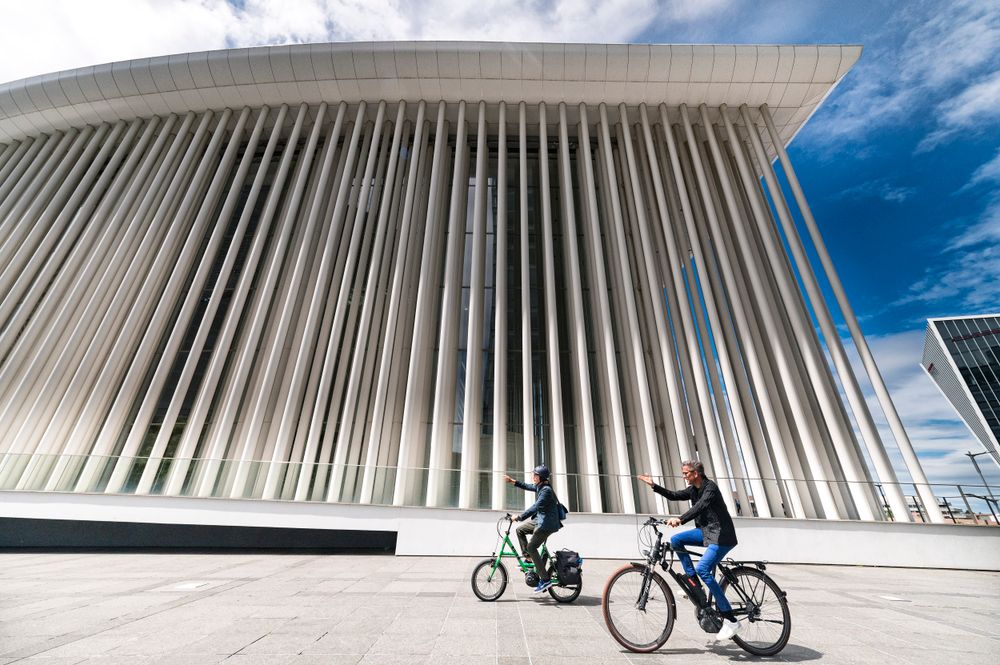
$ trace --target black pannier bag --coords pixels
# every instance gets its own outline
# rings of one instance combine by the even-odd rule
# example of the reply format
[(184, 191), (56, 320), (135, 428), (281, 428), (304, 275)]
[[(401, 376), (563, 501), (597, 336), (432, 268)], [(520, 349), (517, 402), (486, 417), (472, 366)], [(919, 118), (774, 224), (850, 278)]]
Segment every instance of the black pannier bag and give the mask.
[(582, 564), (583, 560), (578, 553), (567, 549), (562, 549), (556, 553), (556, 569), (560, 585), (575, 585), (580, 584), (581, 580)]

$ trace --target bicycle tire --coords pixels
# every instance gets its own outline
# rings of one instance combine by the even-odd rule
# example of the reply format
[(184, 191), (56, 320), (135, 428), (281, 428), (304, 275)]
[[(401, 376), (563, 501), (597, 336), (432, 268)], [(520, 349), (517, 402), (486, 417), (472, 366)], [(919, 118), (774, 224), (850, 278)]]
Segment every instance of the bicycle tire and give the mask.
[(497, 560), (493, 558), (488, 558), (479, 562), (474, 569), (471, 578), (471, 583), (474, 594), (481, 600), (488, 602), (496, 601), (504, 592), (508, 583), (508, 573), (502, 562), (497, 563), (497, 567), (492, 579), (488, 581), (489, 571)]
[[(741, 566), (729, 571), (737, 578), (746, 578), (739, 582), (744, 591), (750, 596), (755, 608), (747, 608), (741, 597), (727, 597), (738, 615), (750, 609), (751, 615), (738, 616), (743, 624), (740, 632), (732, 639), (745, 651), (758, 656), (772, 656), (780, 652), (787, 644), (790, 637), (791, 625), (790, 613), (785, 595), (772, 578), (756, 568)], [(724, 576), (721, 587), (724, 594), (731, 584), (728, 578)], [(778, 624), (781, 629), (776, 631)]]
[(581, 572), (580, 583), (573, 585), (567, 585), (563, 586), (555, 585), (549, 587), (548, 592), (553, 599), (560, 603), (570, 603), (576, 600), (582, 592), (582, 574)]
[[(676, 618), (676, 607), (673, 595), (666, 581), (656, 572), (651, 573), (651, 586), (646, 608), (642, 613), (635, 607), (641, 588), (646, 568), (638, 564), (629, 564), (614, 572), (607, 581), (602, 598), (602, 610), (606, 624), (613, 638), (622, 646), (631, 651), (638, 653), (650, 653), (662, 647), (669, 638)], [(632, 633), (626, 624), (626, 617), (630, 605), (633, 616), (637, 619), (634, 624), (645, 623), (652, 631), (653, 637), (648, 640)], [(648, 619), (651, 606), (660, 615), (650, 620)], [(620, 607), (625, 612), (616, 612), (616, 606)], [(615, 614), (620, 615), (616, 621)]]

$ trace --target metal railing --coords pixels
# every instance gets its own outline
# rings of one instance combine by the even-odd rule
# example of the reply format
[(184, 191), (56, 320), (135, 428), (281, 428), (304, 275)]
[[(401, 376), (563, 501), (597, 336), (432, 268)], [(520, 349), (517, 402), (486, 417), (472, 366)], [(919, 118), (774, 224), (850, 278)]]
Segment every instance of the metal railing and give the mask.
[[(462, 470), (445, 468), (318, 464), (195, 458), (106, 457), (7, 453), (0, 456), (0, 491), (39, 491), (217, 498), (450, 507), (459, 507)], [(650, 489), (631, 475), (554, 474), (556, 487), (566, 488), (560, 499), (574, 512), (625, 513), (622, 507), (634, 503), (636, 512), (657, 513), (662, 505)], [(785, 498), (793, 485), (811, 508), (813, 517), (823, 517), (815, 491), (820, 482), (826, 482), (845, 508), (843, 517), (858, 519), (850, 507), (858, 485), (863, 485), (881, 521), (906, 521), (893, 514), (884, 492), (886, 483), (855, 483), (798, 479), (760, 478), (760, 484), (773, 495), (770, 503), (772, 517), (792, 517)], [(1000, 487), (991, 485), (930, 483), (930, 488), (948, 522), (998, 526)], [(474, 488), (469, 508), (519, 510), (532, 500), (524, 491), (505, 483), (494, 482), (497, 474), (490, 470), (478, 470), (471, 481)], [(714, 478), (717, 482), (732, 489), (737, 516), (758, 517), (757, 500), (750, 492), (749, 478)], [(910, 509), (910, 521), (927, 522), (927, 512), (915, 483), (898, 483)], [(656, 483), (676, 489), (685, 486), (680, 475), (654, 477)], [(677, 501), (665, 504), (671, 512), (682, 512), (686, 507)], [(523, 469), (506, 471), (514, 478), (527, 479)], [(493, 496), (494, 486), (500, 488), (496, 503)], [(429, 487), (436, 489), (436, 496), (428, 498)], [(408, 475), (397, 483), (400, 472)], [(396, 500), (397, 484), (401, 496)]]

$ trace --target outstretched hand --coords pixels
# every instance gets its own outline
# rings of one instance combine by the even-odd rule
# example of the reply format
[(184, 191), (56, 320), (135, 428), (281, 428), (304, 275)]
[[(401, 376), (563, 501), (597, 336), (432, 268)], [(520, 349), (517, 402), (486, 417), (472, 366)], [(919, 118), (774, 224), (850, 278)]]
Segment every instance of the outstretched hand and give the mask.
[(512, 484), (516, 483), (515, 479), (510, 476), (506, 474), (504, 474), (504, 479), (507, 483)]
[(654, 483), (651, 476), (646, 474), (637, 475), (637, 479), (645, 483), (651, 487), (655, 484)]

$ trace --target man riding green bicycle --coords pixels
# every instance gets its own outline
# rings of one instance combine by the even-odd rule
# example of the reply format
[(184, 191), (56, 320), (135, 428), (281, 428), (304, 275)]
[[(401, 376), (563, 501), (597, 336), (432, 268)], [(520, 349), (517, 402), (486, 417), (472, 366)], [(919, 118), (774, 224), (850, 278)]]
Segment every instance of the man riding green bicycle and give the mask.
[(533, 485), (519, 481), (508, 475), (503, 476), (506, 481), (525, 491), (535, 491), (537, 500), (531, 506), (519, 515), (512, 517), (512, 522), (523, 522), (516, 530), (521, 550), (531, 558), (539, 578), (538, 585), (534, 588), (535, 593), (541, 593), (547, 590), (552, 584), (550, 573), (547, 569), (546, 563), (539, 550), (549, 537), (563, 526), (559, 518), (559, 504), (550, 483), (550, 471), (546, 465), (540, 465), (533, 469)]

